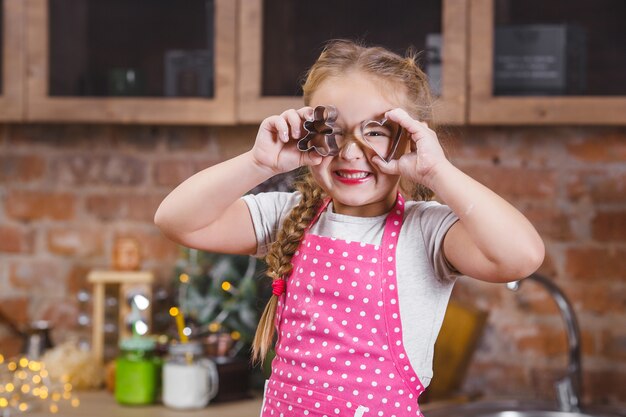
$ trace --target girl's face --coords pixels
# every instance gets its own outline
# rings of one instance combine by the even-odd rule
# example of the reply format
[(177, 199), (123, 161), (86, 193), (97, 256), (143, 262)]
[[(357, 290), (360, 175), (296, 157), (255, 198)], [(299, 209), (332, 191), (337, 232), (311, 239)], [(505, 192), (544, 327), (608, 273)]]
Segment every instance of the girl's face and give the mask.
[[(381, 215), (389, 211), (395, 202), (400, 176), (384, 174), (378, 170), (372, 159), (377, 154), (370, 147), (349, 135), (345, 135), (338, 155), (325, 157), (320, 165), (310, 167), (313, 176), (320, 185), (332, 198), (335, 212), (348, 215), (366, 217)], [(401, 103), (389, 99), (395, 94), (382, 94), (383, 86), (381, 82), (365, 74), (354, 71), (340, 77), (330, 78), (320, 84), (311, 97), (310, 107), (315, 107), (319, 105), (334, 105), (338, 111), (337, 126), (344, 132), (354, 132), (364, 120), (380, 120), (388, 110), (401, 106)]]

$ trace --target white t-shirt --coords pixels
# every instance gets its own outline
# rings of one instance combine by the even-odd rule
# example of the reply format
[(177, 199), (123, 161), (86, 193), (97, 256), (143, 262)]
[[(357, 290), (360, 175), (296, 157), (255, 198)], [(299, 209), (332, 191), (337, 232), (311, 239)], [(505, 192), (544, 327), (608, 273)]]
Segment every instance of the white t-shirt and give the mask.
[[(458, 219), (449, 207), (435, 202), (425, 202), (407, 201), (405, 207), (404, 222), (399, 236), (396, 259), (398, 294), (404, 346), (410, 361), (423, 385), (428, 386), (432, 377), (432, 365), (434, 345), (442, 323), (452, 288), (458, 275), (450, 266), (443, 255), (442, 242), (448, 230)], [(274, 240), (283, 220), (300, 199), (300, 193), (271, 192), (244, 196), (252, 218), (258, 244), (256, 256), (264, 256), (269, 246)], [(332, 202), (309, 232), (313, 234), (378, 245), (382, 239), (386, 214), (374, 217), (358, 217), (333, 213)]]

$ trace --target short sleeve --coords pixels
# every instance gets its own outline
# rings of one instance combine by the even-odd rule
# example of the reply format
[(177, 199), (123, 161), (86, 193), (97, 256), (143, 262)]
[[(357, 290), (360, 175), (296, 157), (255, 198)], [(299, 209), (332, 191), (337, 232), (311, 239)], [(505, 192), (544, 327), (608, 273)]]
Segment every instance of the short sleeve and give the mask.
[(443, 249), (443, 242), (446, 235), (451, 226), (459, 220), (455, 213), (447, 206), (436, 202), (428, 202), (423, 204), (420, 217), (420, 224), (425, 246), (434, 271), (437, 277), (444, 280), (451, 279), (458, 277), (459, 273), (448, 261), (445, 256)]
[(293, 207), (297, 204), (300, 199), (300, 193), (272, 192), (255, 194), (249, 194), (242, 197), (243, 201), (247, 204), (253, 224), (257, 242), (257, 250), (254, 256), (261, 257), (266, 255), (269, 247), (276, 238), (277, 233), (283, 220)]

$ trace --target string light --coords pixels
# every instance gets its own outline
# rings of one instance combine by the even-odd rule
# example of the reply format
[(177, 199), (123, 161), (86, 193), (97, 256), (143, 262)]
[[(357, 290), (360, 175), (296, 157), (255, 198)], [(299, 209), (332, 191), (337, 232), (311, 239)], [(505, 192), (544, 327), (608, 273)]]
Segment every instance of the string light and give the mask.
[(43, 363), (23, 357), (6, 363), (4, 356), (0, 354), (0, 415), (9, 415), (29, 412), (36, 408), (42, 407), (54, 415), (60, 411), (60, 407), (66, 404), (72, 407), (78, 407), (80, 403), (73, 391), (72, 386), (67, 380), (60, 382), (51, 380)]

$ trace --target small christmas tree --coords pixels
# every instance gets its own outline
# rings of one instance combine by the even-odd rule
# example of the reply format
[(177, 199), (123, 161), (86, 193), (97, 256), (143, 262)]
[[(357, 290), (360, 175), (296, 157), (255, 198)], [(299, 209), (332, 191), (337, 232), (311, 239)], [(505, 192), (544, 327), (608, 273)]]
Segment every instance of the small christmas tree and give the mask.
[(250, 256), (219, 254), (200, 251), (182, 247), (181, 256), (175, 267), (174, 285), (176, 289), (179, 308), (186, 318), (186, 326), (192, 338), (219, 335), (222, 341), (226, 338), (229, 346), (227, 356), (235, 356), (241, 352), (248, 353), (263, 306), (271, 294), (271, 290), (267, 282), (261, 279), (265, 266), (263, 262)]

